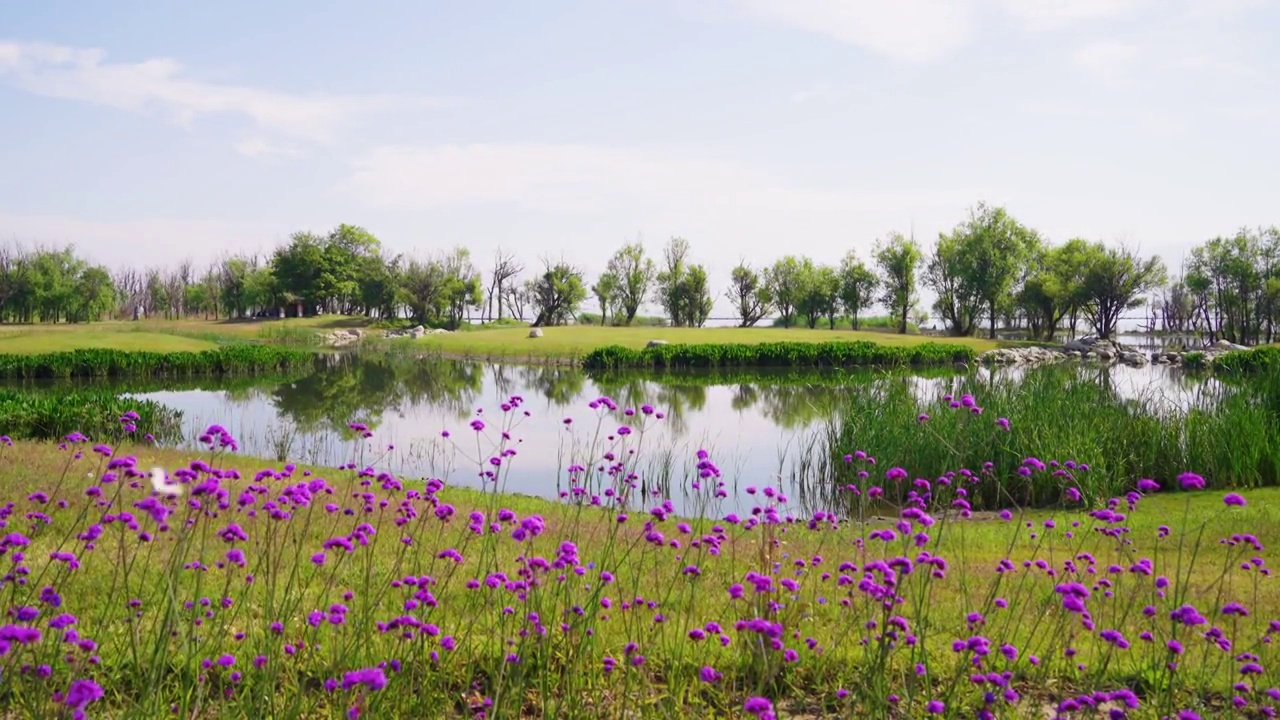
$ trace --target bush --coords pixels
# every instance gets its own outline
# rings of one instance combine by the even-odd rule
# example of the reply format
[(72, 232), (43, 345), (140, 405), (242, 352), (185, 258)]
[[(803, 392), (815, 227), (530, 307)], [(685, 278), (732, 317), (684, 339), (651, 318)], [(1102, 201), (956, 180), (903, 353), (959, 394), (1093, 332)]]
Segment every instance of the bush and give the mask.
[(675, 368), (740, 367), (829, 367), (935, 365), (972, 361), (976, 355), (972, 349), (964, 346), (936, 343), (924, 343), (913, 346), (889, 346), (867, 341), (834, 341), (822, 343), (782, 342), (754, 344), (685, 344), (663, 345), (636, 350), (616, 345), (595, 349), (583, 357), (583, 366), (588, 369), (608, 369), (634, 367)]
[(281, 372), (305, 367), (314, 360), (314, 353), (302, 350), (263, 345), (236, 345), (200, 352), (171, 352), (163, 353), (101, 349), (88, 349), (33, 355), (0, 355), (0, 379), (31, 379), (85, 377), (134, 377), (157, 376), (235, 375)]
[[(637, 315), (628, 326), (635, 327), (665, 327), (669, 325), (669, 321), (666, 317), (654, 316), (645, 316)], [(576, 324), (581, 325), (590, 325), (601, 326), (601, 316), (597, 313), (583, 312), (576, 315)], [(615, 316), (608, 321), (607, 326), (623, 327), (622, 319)]]
[[(1267, 372), (1280, 372), (1280, 347), (1272, 345), (1246, 350), (1229, 352), (1220, 356), (1213, 361), (1213, 369), (1226, 374), (1249, 374)], [(1184, 358), (1185, 365), (1191, 354)]]

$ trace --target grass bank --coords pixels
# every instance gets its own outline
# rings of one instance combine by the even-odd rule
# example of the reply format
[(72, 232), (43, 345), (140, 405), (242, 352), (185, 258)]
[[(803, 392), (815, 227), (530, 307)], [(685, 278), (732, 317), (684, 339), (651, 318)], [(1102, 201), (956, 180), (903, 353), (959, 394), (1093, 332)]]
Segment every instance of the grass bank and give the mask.
[(210, 320), (193, 319), (171, 320), (157, 319), (68, 324), (0, 325), (0, 354), (41, 354), (81, 349), (111, 349), (133, 351), (139, 350), (156, 352), (199, 351), (229, 344), (257, 343), (297, 345), (315, 345), (319, 332), (370, 326), (370, 320), (362, 317), (338, 316), (322, 316), (313, 318)]
[[(1081, 692), (1137, 718), (1230, 711), (1259, 714), (1271, 705), (1266, 674), (1280, 658), (1269, 641), (1280, 606), (1263, 548), (1280, 540), (1275, 489), (1224, 499), (1215, 493), (1135, 493), (1052, 512), (1013, 511), (1004, 519), (965, 519), (964, 494), (1003, 476), (917, 488), (914, 500), (888, 523), (823, 513), (798, 518), (781, 487), (759, 488), (753, 512), (692, 521), (672, 517), (660, 500), (631, 497), (647, 429), (662, 416), (643, 408), (631, 416), (604, 399), (569, 427), (582, 436), (559, 503), (501, 494), (519, 440), (522, 409), (514, 397), (506, 409), (454, 431), (460, 448), (475, 448), (477, 467), (492, 478), (484, 493), (377, 472), (380, 443), (354, 427), (350, 471), (260, 464), (228, 453), (234, 442), (220, 427), (207, 430), (208, 451), (195, 458), (160, 449), (23, 444), (0, 451), (0, 503), (5, 509), (0, 600), (6, 608), (0, 701), (14, 716), (45, 717), (74, 709), (113, 716), (248, 717), (602, 717), (945, 717), (1073, 715)], [(713, 505), (725, 486), (713, 458), (703, 457), (689, 487)], [(147, 477), (153, 464), (167, 468), (178, 498), (153, 494)], [(866, 494), (883, 485), (887, 459), (860, 483)]]
[(884, 367), (933, 366), (972, 362), (976, 356), (972, 348), (965, 345), (933, 343), (922, 343), (911, 345), (884, 345), (867, 341), (830, 341), (826, 342), (778, 342), (754, 344), (689, 344), (665, 345), (636, 349), (614, 345), (593, 350), (582, 358), (582, 365), (587, 369), (648, 368), (820, 367), (845, 368), (863, 366)]
[[(528, 328), (477, 329), (473, 331), (428, 336), (413, 342), (418, 346), (463, 359), (577, 363), (596, 349), (614, 346), (641, 351), (651, 339), (664, 341), (672, 345), (755, 345), (775, 343), (819, 343), (837, 341), (862, 341), (893, 348), (914, 348), (932, 341), (928, 338), (917, 335), (903, 335), (870, 331), (830, 330), (799, 328), (690, 328), (654, 327), (607, 327), (577, 325), (543, 328), (544, 337), (530, 339)], [(945, 339), (947, 343), (970, 348), (976, 353), (997, 347), (996, 341), (974, 338)]]
[(43, 354), (0, 355), (0, 379), (42, 379), (104, 377), (179, 377), (200, 375), (217, 376), (283, 372), (303, 367), (314, 361), (313, 353), (294, 349), (255, 345), (236, 345), (194, 352), (160, 352), (101, 349), (84, 349)]

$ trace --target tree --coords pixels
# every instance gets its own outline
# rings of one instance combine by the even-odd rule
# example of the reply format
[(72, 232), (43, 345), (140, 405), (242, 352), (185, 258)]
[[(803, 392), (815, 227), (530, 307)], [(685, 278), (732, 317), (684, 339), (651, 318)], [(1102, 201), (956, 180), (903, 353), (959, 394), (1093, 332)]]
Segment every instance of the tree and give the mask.
[[(505, 291), (509, 284), (514, 285), (513, 279), (524, 270), (523, 265), (518, 262), (513, 254), (505, 253), (500, 247), (495, 253), (494, 263), (491, 272), (491, 281), (489, 293), (489, 301), (490, 307), (496, 302), (497, 308), (497, 317), (500, 321), (503, 316), (504, 300), (507, 294)], [(486, 319), (492, 319), (492, 306), (486, 312)], [(522, 319), (517, 312), (517, 319)]]
[(1073, 239), (1064, 244), (1034, 254), (1028, 273), (1017, 296), (1017, 304), (1025, 312), (1031, 337), (1052, 341), (1063, 320), (1068, 318), (1073, 329), (1076, 315), (1082, 309), (1085, 299), (1084, 276), (1087, 269), (1101, 250), (1080, 239)]
[(891, 234), (886, 241), (877, 243), (874, 253), (874, 258), (884, 282), (881, 286), (881, 302), (890, 310), (891, 316), (899, 320), (898, 328), (900, 334), (906, 334), (909, 314), (916, 301), (916, 276), (921, 257), (920, 248), (915, 241), (895, 232)]
[(954, 229), (950, 236), (940, 238), (940, 250), (946, 239), (954, 262), (951, 270), (959, 274), (957, 284), (982, 302), (988, 316), (990, 337), (995, 337), (998, 309), (1001, 304), (1011, 304), (1015, 282), (1020, 278), (1029, 256), (1039, 242), (1038, 234), (1017, 222), (1003, 207), (993, 207), (980, 202), (976, 207), (970, 209), (969, 218)]
[(850, 319), (852, 329), (859, 330), (859, 316), (861, 312), (870, 308), (874, 302), (879, 280), (873, 271), (862, 262), (854, 251), (849, 251), (842, 260), (839, 273), (839, 297), (841, 306)]
[(803, 291), (803, 269), (802, 262), (794, 256), (788, 255), (776, 261), (765, 271), (765, 282), (779, 316), (782, 325), (787, 328), (793, 325), (795, 312)]
[[(622, 316), (621, 323), (629, 326), (634, 319), (640, 306), (648, 295), (655, 276), (655, 266), (652, 259), (645, 257), (645, 250), (640, 242), (623, 245), (610, 259), (607, 265), (607, 272), (613, 276), (614, 294), (617, 309), (621, 311)], [(678, 259), (682, 262), (688, 249), (686, 242)]]
[(567, 324), (577, 313), (577, 309), (586, 296), (586, 289), (582, 283), (582, 271), (562, 260), (553, 265), (548, 261), (544, 261), (546, 268), (543, 274), (530, 282), (528, 286), (530, 301), (536, 314), (533, 326), (556, 325)]
[(465, 317), (469, 317), (471, 310), (478, 310), (483, 302), (483, 292), (480, 274), (470, 261), (470, 251), (459, 245), (441, 263), (444, 271), (445, 283), (443, 290), (447, 316), (447, 327), (452, 330), (460, 327)]
[(686, 271), (680, 283), (679, 294), (681, 301), (678, 314), (681, 318), (677, 326), (700, 327), (704, 325), (713, 307), (713, 300), (707, 271), (702, 264), (692, 264)]
[(408, 306), (412, 320), (421, 325), (433, 323), (441, 317), (445, 304), (445, 294), (446, 278), (444, 269), (439, 262), (411, 260), (400, 276), (399, 289), (399, 301)]
[(733, 302), (740, 321), (740, 327), (752, 327), (768, 313), (772, 306), (772, 296), (767, 286), (758, 273), (743, 261), (731, 271), (731, 282), (725, 297)]
[(687, 268), (685, 264), (690, 248), (688, 241), (678, 237), (672, 237), (664, 249), (664, 268), (657, 276), (655, 299), (670, 319), (672, 326), (682, 326), (681, 300), (682, 284)]
[(982, 299), (974, 285), (971, 258), (966, 249), (964, 239), (955, 231), (951, 233), (941, 233), (934, 251), (924, 268), (924, 283), (935, 292), (934, 310), (945, 324), (950, 335), (960, 337), (973, 335), (979, 317)]
[(805, 257), (800, 263), (800, 292), (795, 312), (803, 317), (810, 330), (816, 327), (819, 319), (827, 318), (830, 327), (834, 328), (835, 317), (839, 309), (839, 273), (832, 267), (815, 265), (811, 259)]
[(1166, 274), (1162, 260), (1154, 256), (1144, 260), (1129, 248), (1114, 248), (1102, 248), (1084, 273), (1085, 313), (1100, 338), (1110, 338), (1123, 311), (1141, 306), (1145, 300), (1146, 293), (1165, 282)]
[(591, 287), (591, 291), (599, 303), (600, 311), (600, 323), (603, 327), (607, 322), (610, 309), (616, 307), (619, 287), (618, 277), (612, 272), (607, 271), (600, 275), (596, 284)]

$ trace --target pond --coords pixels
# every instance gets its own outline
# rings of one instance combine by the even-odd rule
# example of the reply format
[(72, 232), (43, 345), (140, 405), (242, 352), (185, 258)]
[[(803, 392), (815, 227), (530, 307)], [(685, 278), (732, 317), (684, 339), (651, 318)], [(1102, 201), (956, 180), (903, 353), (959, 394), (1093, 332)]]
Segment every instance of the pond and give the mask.
[[(831, 456), (829, 425), (857, 397), (888, 378), (904, 379), (904, 372), (824, 371), (618, 372), (592, 375), (567, 367), (500, 365), (442, 359), (347, 353), (327, 355), (314, 371), (297, 377), (238, 379), (229, 385), (213, 380), (144, 386), (121, 384), (117, 388), (181, 411), (187, 446), (194, 448), (199, 431), (213, 422), (225, 426), (239, 441), (241, 454), (331, 467), (351, 462), (376, 466), (406, 478), (442, 477), (451, 482), (479, 486), (497, 445), (502, 404), (514, 396), (522, 398), (511, 444), (517, 454), (503, 462), (500, 485), (507, 491), (554, 498), (569, 490), (569, 465), (599, 463), (608, 443), (602, 438), (589, 449), (598, 421), (604, 435), (639, 422), (616, 413), (602, 421), (588, 403), (607, 396), (624, 409), (652, 405), (664, 418), (647, 417), (648, 431), (628, 439), (629, 447), (640, 447), (637, 469), (644, 492), (671, 499), (681, 514), (700, 514), (708, 500), (707, 493), (686, 492), (697, 474), (697, 450), (705, 449), (722, 472), (728, 497), (719, 500), (715, 513), (750, 508), (747, 486), (786, 486), (816, 469), (815, 458)], [(1071, 365), (1060, 369), (1106, 386), (1118, 401), (1138, 396), (1177, 408), (1202, 398), (1205, 381), (1168, 366), (1102, 368)], [(957, 375), (952, 370), (905, 372), (918, 396), (933, 396), (981, 382), (1018, 382), (1025, 369), (1003, 368)], [(367, 440), (353, 440), (349, 423), (367, 424), (373, 436)], [(480, 444), (468, 424), (479, 416), (489, 425)]]

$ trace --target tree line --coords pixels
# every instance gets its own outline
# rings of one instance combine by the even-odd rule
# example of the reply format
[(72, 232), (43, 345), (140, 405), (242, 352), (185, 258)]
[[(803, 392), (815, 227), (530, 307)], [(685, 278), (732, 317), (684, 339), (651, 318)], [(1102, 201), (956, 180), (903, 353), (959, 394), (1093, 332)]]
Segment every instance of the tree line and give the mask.
[[(675, 236), (654, 259), (639, 240), (621, 245), (592, 284), (575, 262), (546, 258), (525, 277), (527, 267), (511, 252), (498, 250), (484, 273), (464, 246), (422, 257), (390, 252), (365, 228), (343, 224), (324, 234), (297, 232), (270, 253), (228, 255), (198, 270), (189, 259), (169, 268), (122, 268), (113, 272), (78, 255), (74, 248), (0, 247), (0, 322), (87, 322), (107, 317), (224, 318), (350, 314), (383, 319), (402, 318), (433, 327), (455, 328), (466, 322), (529, 319), (537, 326), (574, 323), (590, 308), (593, 322), (632, 325), (647, 302), (657, 306), (671, 325), (697, 327), (706, 323), (718, 294), (728, 300), (742, 328), (772, 317), (777, 325), (856, 329), (874, 307), (883, 307), (900, 333), (933, 320), (949, 336), (994, 335), (998, 329), (1018, 329), (1037, 339), (1053, 340), (1060, 332), (1074, 333), (1083, 325), (1104, 338), (1113, 335), (1125, 313), (1144, 308), (1147, 330), (1198, 334), (1249, 344), (1274, 341), (1280, 318), (1280, 228), (1269, 227), (1211, 239), (1194, 248), (1172, 277), (1163, 261), (1126, 246), (1078, 238), (1054, 244), (1000, 207), (980, 203), (926, 250), (916, 239), (894, 232), (877, 242), (865, 260), (852, 250), (837, 264), (824, 264), (802, 255), (788, 255), (758, 267), (743, 261), (731, 270), (727, 288), (714, 290), (705, 265), (694, 261), (690, 242)], [(935, 299), (927, 308), (920, 295), (926, 287)]]

